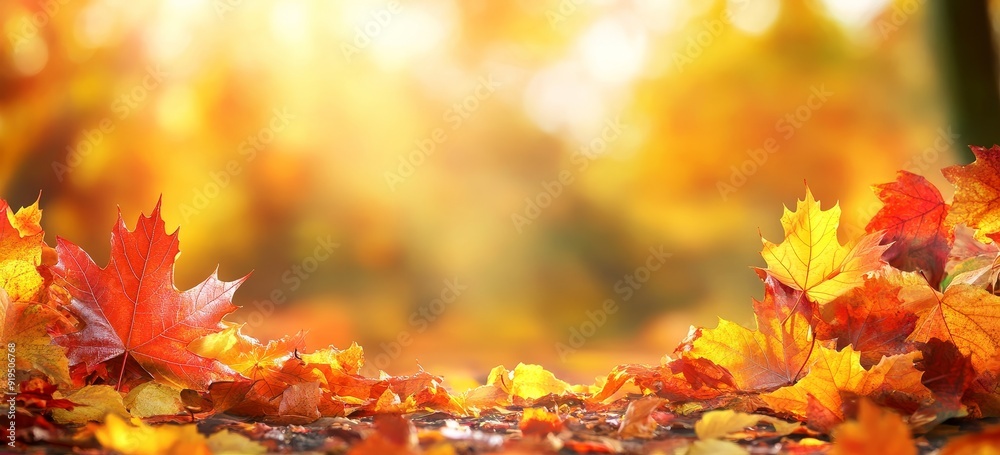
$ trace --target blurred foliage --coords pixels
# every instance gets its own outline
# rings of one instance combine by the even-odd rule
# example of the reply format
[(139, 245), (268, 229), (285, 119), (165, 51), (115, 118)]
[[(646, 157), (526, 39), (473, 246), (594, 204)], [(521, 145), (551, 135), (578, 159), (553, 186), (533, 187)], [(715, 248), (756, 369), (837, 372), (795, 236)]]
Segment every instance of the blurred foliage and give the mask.
[[(909, 169), (941, 183), (939, 168), (953, 163), (954, 149), (931, 52), (923, 1), (695, 0), (550, 1), (422, 0), (395, 2), (292, 0), (278, 2), (75, 0), (10, 0), (0, 3), (0, 26), (6, 38), (0, 56), (0, 191), (12, 205), (28, 205), (41, 190), (48, 232), (59, 232), (105, 261), (117, 206), (129, 220), (161, 198), (168, 226), (182, 226), (178, 282), (189, 287), (220, 263), (224, 280), (255, 271), (237, 295), (241, 318), (249, 318), (276, 295), (288, 300), (252, 332), (267, 337), (307, 328), (312, 346), (360, 340), (371, 358), (383, 352), (398, 358), (385, 367), (391, 372), (412, 371), (419, 362), (442, 373), (515, 361), (551, 364), (586, 378), (622, 361), (655, 361), (683, 336), (689, 324), (711, 325), (720, 313), (748, 323), (746, 294), (759, 292), (759, 280), (746, 266), (760, 266), (758, 228), (767, 239), (780, 240), (780, 206), (801, 197), (804, 179), (823, 202), (842, 201), (845, 217), (842, 239), (858, 234), (879, 204), (866, 185), (894, 180), (896, 169)], [(621, 308), (560, 365), (555, 342), (565, 343), (609, 297)], [(620, 281), (643, 265), (660, 245), (673, 256), (627, 299)], [(453, 302), (427, 309), (455, 278), (466, 288)], [(511, 218), (533, 212), (525, 198), (546, 205), (529, 224)], [(325, 261), (317, 254), (320, 238), (341, 244)], [(409, 175), (403, 160), (433, 146)]]

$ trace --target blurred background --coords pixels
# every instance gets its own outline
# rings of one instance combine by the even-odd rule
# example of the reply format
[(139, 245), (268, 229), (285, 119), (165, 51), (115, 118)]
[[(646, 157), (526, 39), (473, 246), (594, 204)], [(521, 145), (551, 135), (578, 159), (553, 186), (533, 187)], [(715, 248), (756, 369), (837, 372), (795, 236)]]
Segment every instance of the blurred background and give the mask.
[(992, 24), (1000, 15), (997, 3), (906, 0), (524, 0), (276, 1), (208, 0), (5, 0), (0, 8), (0, 194), (17, 208), (41, 196), (47, 240), (62, 236), (84, 247), (102, 265), (107, 263), (110, 232), (119, 208), (130, 228), (141, 211), (148, 214), (161, 196), (168, 229), (182, 227), (176, 282), (181, 290), (195, 285), (220, 264), (223, 280), (254, 274), (235, 296), (242, 309), (231, 317), (263, 340), (306, 329), (311, 348), (361, 342), (373, 370), (404, 373), (423, 368), (451, 377), (481, 378), (496, 364), (542, 363), (566, 379), (588, 382), (622, 362), (656, 362), (676, 346), (690, 324), (714, 326), (719, 316), (751, 325), (750, 297), (759, 297), (760, 235), (779, 242), (781, 209), (804, 195), (804, 179), (827, 208), (839, 200), (844, 212), (840, 239), (856, 238), (879, 206), (868, 185), (894, 180), (897, 169), (909, 169), (943, 185), (939, 168), (970, 159), (965, 144), (991, 144), (998, 118)]

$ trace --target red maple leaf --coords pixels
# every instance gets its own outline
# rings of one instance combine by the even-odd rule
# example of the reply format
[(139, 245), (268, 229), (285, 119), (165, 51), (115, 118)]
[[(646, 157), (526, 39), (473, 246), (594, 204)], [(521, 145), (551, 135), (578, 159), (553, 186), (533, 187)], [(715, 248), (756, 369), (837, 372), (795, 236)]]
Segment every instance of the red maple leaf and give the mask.
[(87, 253), (69, 241), (59, 238), (57, 246), (58, 262), (53, 271), (59, 283), (66, 288), (72, 298), (69, 307), (84, 324), (81, 330), (55, 338), (55, 342), (65, 347), (71, 364), (84, 364), (89, 372), (108, 361), (121, 357), (122, 372), (127, 361), (132, 358), (155, 379), (183, 388), (204, 389), (213, 381), (232, 379), (239, 375), (220, 362), (197, 355), (188, 349), (188, 344), (195, 339), (223, 329), (220, 318), (236, 309), (231, 300), (236, 289), (247, 277), (231, 282), (219, 281), (216, 271), (202, 283), (184, 292), (177, 291), (173, 283), (173, 264), (179, 253), (177, 232), (167, 234), (158, 202), (150, 217), (140, 216), (135, 231), (128, 231), (120, 213), (113, 229), (110, 262), (105, 268), (98, 267)]
[(925, 271), (932, 286), (940, 284), (954, 237), (954, 227), (945, 222), (949, 209), (938, 189), (923, 177), (906, 171), (899, 171), (897, 181), (873, 186), (875, 193), (885, 205), (872, 219), (865, 229), (869, 233), (885, 230), (882, 245), (892, 244), (884, 254), (884, 259), (895, 267), (907, 271)]

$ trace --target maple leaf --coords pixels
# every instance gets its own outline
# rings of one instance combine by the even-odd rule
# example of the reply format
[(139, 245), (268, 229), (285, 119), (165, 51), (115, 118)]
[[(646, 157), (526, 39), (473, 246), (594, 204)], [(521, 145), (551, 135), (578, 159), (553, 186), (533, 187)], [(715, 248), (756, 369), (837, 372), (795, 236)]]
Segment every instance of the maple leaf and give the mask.
[(1000, 352), (991, 359), (983, 370), (974, 379), (963, 397), (963, 401), (970, 409), (970, 414), (976, 417), (1000, 417)]
[(891, 244), (882, 258), (892, 265), (904, 271), (925, 271), (932, 286), (938, 286), (943, 278), (950, 248), (954, 240), (954, 226), (944, 222), (949, 210), (938, 189), (923, 177), (906, 171), (899, 171), (896, 182), (877, 185), (872, 188), (884, 205), (866, 226), (866, 233), (884, 232), (883, 245)]
[(977, 371), (983, 371), (992, 357), (1000, 350), (1000, 298), (982, 289), (962, 284), (948, 286), (943, 295), (937, 298), (932, 305), (921, 312), (917, 326), (909, 337), (910, 341), (927, 342), (933, 338), (952, 342), (964, 353), (970, 356)]
[(917, 351), (884, 358), (868, 371), (860, 363), (861, 353), (849, 346), (839, 351), (817, 346), (818, 356), (811, 365), (808, 374), (795, 384), (762, 395), (763, 400), (776, 411), (789, 413), (800, 418), (807, 418), (808, 412), (817, 409), (829, 414), (833, 419), (821, 425), (809, 422), (823, 431), (825, 426), (844, 419), (843, 405), (845, 396), (853, 395), (872, 398), (877, 401), (890, 399), (894, 405), (906, 405), (915, 408), (929, 401), (931, 393), (921, 382), (922, 372), (915, 368), (914, 362), (921, 354)]
[(1000, 232), (1000, 146), (995, 145), (989, 149), (979, 146), (969, 146), (976, 158), (972, 164), (951, 166), (941, 170), (945, 178), (954, 185), (956, 190), (951, 211), (946, 219), (950, 225), (963, 224), (977, 230), (975, 234), (976, 239), (983, 242), (996, 241)]
[[(677, 349), (683, 358), (708, 360), (726, 369), (731, 375), (736, 388), (745, 391), (756, 391), (769, 390), (795, 383), (805, 372), (805, 368), (815, 356), (814, 342), (810, 322), (812, 318), (811, 307), (799, 301), (800, 291), (793, 291), (777, 281), (765, 279), (765, 300), (754, 302), (757, 330), (751, 330), (721, 318), (716, 329), (695, 329)], [(822, 342), (829, 345), (833, 342)]]
[(114, 415), (127, 417), (128, 413), (123, 403), (123, 398), (114, 388), (104, 385), (89, 385), (76, 390), (63, 397), (76, 405), (70, 409), (53, 409), (53, 419), (59, 423), (76, 423), (81, 424), (90, 421), (103, 422), (106, 417)]
[(44, 243), (42, 230), (39, 224), (41, 212), (38, 208), (38, 200), (31, 206), (22, 208), (15, 214), (4, 200), (0, 199), (0, 289), (4, 289), (11, 302), (40, 302), (45, 281), (38, 268), (42, 263), (43, 251), (47, 248)]
[[(859, 404), (857, 420), (843, 423), (833, 430), (834, 443), (830, 455), (851, 455), (860, 454), (881, 455), (885, 454), (914, 455), (918, 453), (909, 428), (898, 414), (882, 409), (867, 399), (862, 399)], [(879, 440), (878, 444), (872, 443)]]
[(89, 372), (109, 359), (122, 358), (123, 372), (126, 361), (131, 357), (154, 378), (180, 388), (206, 389), (211, 382), (231, 379), (237, 374), (223, 363), (194, 354), (187, 347), (192, 340), (223, 329), (220, 319), (237, 308), (230, 301), (236, 289), (247, 277), (231, 282), (220, 281), (215, 273), (202, 283), (185, 292), (180, 292), (173, 286), (173, 264), (179, 253), (177, 232), (166, 234), (159, 201), (150, 216), (140, 216), (134, 231), (128, 231), (120, 214), (113, 230), (110, 264), (100, 269), (85, 251), (60, 237), (57, 246), (58, 262), (52, 271), (71, 296), (70, 308), (85, 325), (78, 331), (55, 338), (55, 342), (66, 347), (71, 364), (84, 364)]
[(254, 382), (249, 392), (267, 401), (274, 399), (283, 393), (286, 388), (293, 384), (313, 381), (318, 377), (301, 368), (285, 368), (286, 362), (293, 358), (294, 353), (304, 348), (304, 334), (300, 332), (294, 336), (287, 336), (277, 340), (271, 340), (265, 345), (258, 340), (242, 333), (243, 324), (224, 323), (225, 330), (194, 340), (188, 347), (191, 351), (201, 356), (217, 360)]
[(774, 244), (762, 238), (763, 247), (761, 254), (767, 264), (767, 270), (781, 282), (795, 289), (803, 291), (812, 300), (821, 304), (826, 303), (854, 287), (861, 285), (864, 275), (880, 268), (883, 263), (881, 256), (888, 246), (880, 246), (882, 233), (867, 234), (852, 244), (842, 245), (837, 236), (841, 212), (838, 204), (824, 212), (807, 187), (805, 199), (797, 202), (796, 210), (792, 211), (785, 207), (781, 220), (786, 239), (780, 244)]
[(967, 412), (961, 401), (975, 378), (975, 371), (968, 355), (963, 354), (952, 342), (934, 338), (925, 343), (920, 343), (919, 348), (923, 356), (916, 364), (917, 369), (924, 372), (921, 381), (933, 394), (934, 402), (918, 411), (922, 418), (919, 426), (919, 430), (925, 431), (950, 418), (966, 416)]
[(50, 333), (65, 333), (74, 330), (70, 320), (56, 309), (49, 306), (31, 303), (10, 302), (4, 290), (0, 288), (0, 339), (16, 345), (17, 353), (14, 364), (21, 369), (34, 369), (48, 376), (55, 382), (61, 385), (68, 385), (71, 381), (69, 370), (69, 363), (64, 347), (52, 344)]
[(863, 286), (851, 290), (826, 305), (823, 309), (822, 319), (817, 322), (816, 333), (818, 338), (824, 340), (836, 339), (836, 349), (841, 349), (849, 345), (861, 353), (861, 364), (866, 368), (876, 364), (882, 357), (906, 353), (913, 348), (906, 340), (916, 326), (917, 316), (904, 307), (898, 295), (902, 288), (881, 276), (866, 280)]
[(559, 395), (570, 392), (570, 385), (559, 379), (539, 365), (519, 363), (514, 370), (509, 371), (501, 365), (494, 368), (488, 376), (487, 387), (497, 387), (508, 394), (510, 399), (517, 404), (530, 404), (539, 399), (549, 395)]

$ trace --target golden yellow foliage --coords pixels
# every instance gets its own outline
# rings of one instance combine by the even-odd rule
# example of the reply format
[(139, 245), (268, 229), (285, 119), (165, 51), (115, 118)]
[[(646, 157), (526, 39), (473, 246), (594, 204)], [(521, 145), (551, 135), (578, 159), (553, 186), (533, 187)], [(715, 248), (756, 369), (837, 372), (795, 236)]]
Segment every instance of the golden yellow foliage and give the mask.
[(843, 246), (838, 239), (837, 232), (840, 221), (841, 211), (838, 203), (827, 211), (822, 210), (819, 202), (815, 200), (807, 186), (805, 199), (798, 202), (795, 212), (785, 208), (781, 221), (785, 234), (785, 240), (780, 244), (775, 244), (761, 238), (764, 246), (761, 254), (768, 265), (767, 270), (781, 282), (793, 288), (801, 290), (817, 303), (826, 303), (849, 290), (862, 284), (864, 275), (876, 270), (882, 266), (881, 254), (889, 247), (879, 245), (882, 235), (876, 234), (865, 235), (855, 242)]

